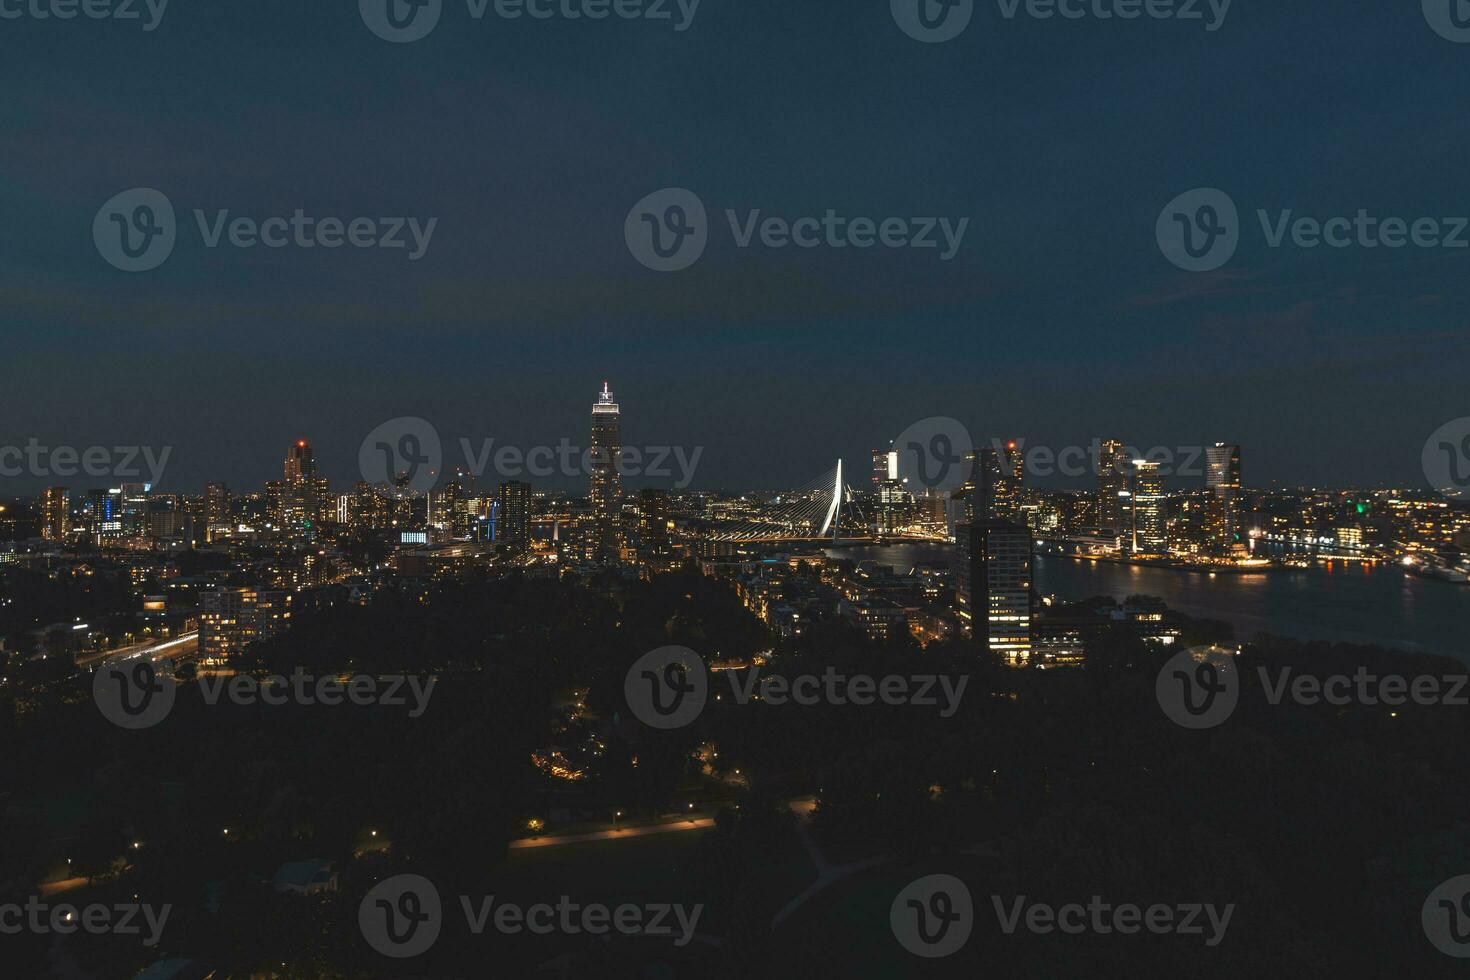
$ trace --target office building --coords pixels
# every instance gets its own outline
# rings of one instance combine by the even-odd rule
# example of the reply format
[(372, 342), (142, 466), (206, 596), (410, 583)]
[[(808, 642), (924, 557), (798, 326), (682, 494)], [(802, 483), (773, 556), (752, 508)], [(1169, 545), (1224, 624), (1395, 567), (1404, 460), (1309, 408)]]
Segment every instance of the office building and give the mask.
[(1131, 516), (1131, 549), (1134, 554), (1161, 556), (1168, 554), (1166, 501), (1160, 464), (1140, 459), (1132, 460), (1127, 501)]
[(1221, 554), (1233, 554), (1241, 544), (1241, 455), (1239, 446), (1218, 443), (1206, 449), (1206, 486), (1209, 494), (1206, 507), (1206, 530), (1211, 549)]
[(1098, 476), (1097, 523), (1102, 532), (1121, 535), (1131, 526), (1128, 483), (1131, 470), (1131, 457), (1123, 443), (1117, 440), (1109, 439), (1100, 441), (1097, 462)]

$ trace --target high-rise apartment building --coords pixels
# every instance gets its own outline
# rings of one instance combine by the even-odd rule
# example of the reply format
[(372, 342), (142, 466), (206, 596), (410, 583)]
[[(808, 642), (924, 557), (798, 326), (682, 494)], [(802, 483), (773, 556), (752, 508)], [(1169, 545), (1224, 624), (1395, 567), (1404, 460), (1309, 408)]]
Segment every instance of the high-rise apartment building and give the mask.
[(41, 527), (43, 539), (63, 542), (70, 530), (69, 487), (52, 487), (44, 490), (41, 497)]
[(654, 488), (644, 488), (639, 494), (639, 540), (642, 552), (648, 556), (660, 557), (672, 554), (672, 524), (668, 491)]
[(267, 590), (251, 588), (223, 588), (204, 592), (200, 595), (199, 650), (201, 661), (208, 665), (224, 664), (237, 655), (251, 642), (273, 636), (290, 624), (292, 595), (284, 590)]
[(1029, 529), (1022, 524), (1004, 521), (979, 521), (972, 524), (961, 524), (957, 530), (956, 605), (961, 627), (1010, 666), (1026, 666), (1031, 655), (1032, 541)]
[(530, 549), (530, 509), (531, 485), (521, 481), (506, 481), (500, 484), (495, 505), (495, 540), (518, 554)]
[(204, 501), (204, 515), (206, 531), (206, 540), (213, 541), (221, 538), (228, 537), (232, 522), (232, 509), (230, 493), (225, 483), (210, 483), (205, 486)]
[(594, 521), (592, 556), (596, 562), (615, 562), (619, 560), (622, 544), (621, 521), (622, 493), (620, 474), (621, 450), (620, 409), (606, 381), (592, 409), (590, 459), (590, 500)]

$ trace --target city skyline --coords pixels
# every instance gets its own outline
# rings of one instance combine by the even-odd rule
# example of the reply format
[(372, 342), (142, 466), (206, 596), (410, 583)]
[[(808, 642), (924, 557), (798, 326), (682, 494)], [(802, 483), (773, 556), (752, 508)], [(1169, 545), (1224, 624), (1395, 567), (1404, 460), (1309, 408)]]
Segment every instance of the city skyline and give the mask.
[[(221, 483), (252, 493), (278, 477), (265, 475), (264, 466), (221, 442), (205, 443), (202, 452), (181, 452), (172, 444), (125, 445), (83, 440), (52, 442), (34, 436), (0, 449), (6, 499), (22, 499), (63, 484), (74, 490), (114, 488), (126, 483), (146, 483), (159, 492), (200, 493), (210, 484)], [(965, 425), (975, 448), (1015, 455), (1016, 476), (1030, 487), (1052, 491), (1093, 490), (1101, 468), (1116, 456), (1115, 467), (1163, 453), (1164, 485), (1170, 491), (1213, 484), (1214, 452), (1222, 446), (1235, 448), (1234, 479), (1240, 481), (1240, 439), (1167, 442), (1094, 433), (1079, 441), (1052, 443), (1026, 435), (1024, 426), (1008, 430), (1013, 435), (988, 437)], [(442, 462), (434, 481), (437, 488), (459, 477), (497, 482), (527, 476), (523, 466), (507, 472), (496, 469), (494, 451), (509, 446), (523, 458), (534, 448), (550, 449), (559, 462), (555, 472), (530, 477), (536, 488), (565, 492), (589, 485), (597, 451), (595, 435), (570, 427), (549, 442), (521, 442), (501, 431), (454, 435), (425, 419), (441, 442)], [(753, 460), (720, 453), (713, 439), (681, 443), (645, 439), (626, 442), (636, 452), (682, 453), (688, 472), (644, 475), (636, 468), (622, 476), (632, 487), (666, 486), (678, 475), (687, 480), (672, 490), (731, 492), (789, 489), (807, 482), (812, 472), (791, 471), (782, 482), (734, 482), (733, 471), (754, 471)], [(1258, 457), (1271, 455), (1267, 446), (1250, 445), (1249, 484), (1256, 489), (1431, 489), (1422, 468), (1423, 443), (1410, 447), (1416, 469), (1397, 481), (1381, 473), (1368, 481), (1317, 481), (1260, 475)], [(368, 476), (360, 469), (352, 469), (345, 463), (362, 451), (362, 438), (350, 445), (327, 445), (321, 462), (312, 457), (306, 464), (335, 487), (349, 486)], [(118, 477), (88, 475), (81, 462), (86, 451), (106, 450), (135, 472)], [(844, 453), (849, 473), (859, 473), (863, 461), (893, 440), (847, 436), (841, 444), (869, 449)], [(282, 442), (291, 454), (299, 445), (314, 454), (325, 444), (301, 425)], [(632, 432), (643, 435), (668, 429), (663, 418), (635, 415)], [(199, 458), (227, 455), (232, 462), (206, 473)], [(72, 472), (36, 475), (37, 469), (60, 468), (63, 460)], [(927, 418), (893, 426), (894, 433), (924, 422)], [(239, 437), (253, 444), (265, 437), (253, 432)], [(153, 481), (149, 468), (165, 468), (164, 477)], [(565, 463), (569, 450), (577, 460), (569, 473)], [(611, 398), (605, 379), (599, 401)], [(825, 457), (813, 457), (811, 462), (825, 468)], [(954, 413), (928, 417), (951, 419)], [(288, 483), (292, 461), (286, 460)], [(618, 405), (610, 402), (613, 419)]]
[[(414, 45), (385, 45), (348, 8), (314, 9), (268, 0), (251, 8), (174, 9), (156, 31), (125, 35), (84, 22), (27, 22), (2, 76), (49, 95), (0, 108), (19, 181), (1, 193), (16, 233), (0, 236), (8, 430), (52, 444), (177, 445), (179, 487), (258, 482), (277, 445), (306, 434), (321, 448), (326, 474), (339, 482), (366, 424), (404, 414), (429, 418), (444, 431), (540, 443), (581, 435), (579, 390), (604, 375), (661, 430), (628, 431), (629, 440), (710, 447), (707, 486), (780, 485), (805, 480), (812, 445), (854, 462), (885, 433), (934, 414), (1062, 445), (1090, 437), (1077, 423), (1166, 445), (1233, 441), (1250, 447), (1257, 484), (1410, 485), (1423, 437), (1464, 412), (1460, 380), (1470, 356), (1470, 296), (1455, 249), (1271, 247), (1255, 216), (1450, 215), (1461, 209), (1458, 117), (1421, 91), (1455, 91), (1464, 52), (1435, 34), (1412, 2), (1354, 12), (1322, 2), (1237, 10), (1214, 32), (1180, 23), (1082, 24), (988, 15), (950, 44), (922, 45), (902, 36), (883, 3), (857, 5), (850, 17), (762, 0), (729, 11), (707, 3), (688, 31), (609, 24), (617, 43), (567, 23), (440, 31)], [(431, 250), (417, 262), (358, 250), (230, 249), (183, 241), (163, 268), (129, 276), (99, 258), (89, 234), (100, 205), (128, 187), (159, 188), (191, 226), (193, 216), (402, 214), (440, 217)], [(846, 216), (947, 215), (972, 221), (956, 257), (847, 249), (740, 249), (729, 234), (725, 211), (795, 218), (832, 209)], [(652, 273), (629, 256), (622, 229), (630, 207), (658, 187), (691, 187), (719, 229), (699, 263), (678, 273)], [(1172, 267), (1154, 240), (1155, 221), (1169, 200), (1195, 186), (1224, 188), (1250, 229), (1229, 266), (1198, 274)], [(706, 69), (740, 80), (763, 115), (677, 94)], [(300, 93), (337, 92), (345, 77), (377, 126), (324, 117)], [(1307, 44), (1286, 58), (1259, 37), (1309, 37), (1333, 22), (1330, 50)], [(991, 133), (1027, 133), (1024, 167)], [(442, 132), (460, 133), (464, 152), (424, 154)], [(456, 90), (463, 101), (407, 96), (404, 77), (427, 92)], [(167, 79), (134, 71), (139, 55), (171, 66)], [(75, 153), (93, 140), (130, 149), (121, 155)], [(498, 106), (489, 127), (463, 105)], [(284, 60), (260, 71), (261, 50)], [(820, 105), (789, 93), (821, 90)]]

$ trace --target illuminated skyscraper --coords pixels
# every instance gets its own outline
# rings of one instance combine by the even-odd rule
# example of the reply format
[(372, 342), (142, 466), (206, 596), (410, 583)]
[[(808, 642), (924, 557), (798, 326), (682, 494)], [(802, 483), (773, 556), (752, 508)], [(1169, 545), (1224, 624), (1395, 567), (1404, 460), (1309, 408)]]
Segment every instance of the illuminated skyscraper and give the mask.
[(151, 484), (137, 483), (125, 483), (119, 488), (121, 531), (125, 536), (136, 536), (146, 533), (148, 516), (148, 499), (152, 489)]
[(231, 504), (229, 490), (224, 483), (210, 483), (205, 486), (205, 512), (206, 538), (211, 541), (228, 535), (231, 519)]
[(992, 505), (991, 519), (1014, 522), (1022, 521), (1022, 507), (1024, 491), (1024, 455), (1017, 440), (1007, 440), (1002, 449), (999, 443), (988, 451), (995, 457), (989, 468), (994, 475), (995, 483), (991, 491)]
[(1122, 535), (1130, 526), (1131, 520), (1128, 483), (1131, 466), (1131, 460), (1123, 443), (1117, 440), (1110, 439), (1101, 441), (1097, 462), (1099, 483), (1097, 509), (1099, 528)]
[(592, 409), (590, 459), (590, 501), (593, 513), (593, 540), (592, 554), (595, 561), (618, 561), (622, 545), (621, 522), (622, 491), (619, 469), (621, 453), (620, 410), (608, 385), (605, 381), (604, 387)]
[(121, 532), (120, 511), (120, 494), (119, 490), (94, 489), (88, 492), (88, 530), (95, 542), (108, 535), (115, 536)]
[(1128, 499), (1131, 505), (1131, 549), (1135, 554), (1150, 555), (1166, 555), (1168, 551), (1166, 515), (1166, 503), (1159, 463), (1140, 459), (1132, 460), (1130, 486)]
[(1218, 443), (1206, 449), (1206, 486), (1210, 493), (1207, 503), (1206, 520), (1208, 535), (1213, 549), (1224, 554), (1233, 553), (1240, 538), (1241, 508), (1241, 455), (1239, 446)]
[(327, 479), (317, 476), (314, 455), (309, 443), (304, 439), (298, 441), (289, 448), (284, 464), (282, 485), (273, 492), (271, 484), (266, 485), (268, 498), (275, 496), (278, 501), (275, 505), (276, 521), (279, 527), (292, 531), (313, 528), (335, 516), (335, 503), (331, 497)]
[(998, 442), (969, 454), (967, 461), (969, 468), (969, 477), (955, 495), (963, 495), (962, 520), (972, 524), (992, 520), (1013, 521), (1020, 520), (1024, 472), (1024, 456), (1019, 452), (1016, 440), (1005, 442), (1003, 450)]
[(960, 525), (957, 530), (956, 604), (961, 626), (1010, 666), (1025, 666), (1031, 658), (1031, 638), (1032, 539), (1029, 529), (1021, 524), (1003, 521), (980, 521), (973, 524)]
[(315, 476), (316, 469), (314, 455), (310, 446), (305, 440), (300, 440), (289, 449), (284, 465), (284, 479), (288, 484), (310, 479)]
[(885, 480), (898, 480), (898, 452), (890, 450), (873, 450), (871, 454), (872, 462), (872, 472), (871, 479), (875, 492)]
[(42, 535), (46, 540), (61, 541), (65, 539), (70, 529), (69, 487), (51, 487), (43, 491), (41, 499)]
[(495, 542), (504, 544), (514, 552), (523, 553), (529, 549), (530, 539), (530, 507), (531, 485), (521, 481), (507, 481), (500, 484), (495, 507)]
[(639, 494), (639, 535), (641, 552), (646, 556), (659, 557), (670, 555), (672, 551), (671, 532), (673, 524), (670, 518), (670, 503), (667, 491), (654, 488), (645, 488)]

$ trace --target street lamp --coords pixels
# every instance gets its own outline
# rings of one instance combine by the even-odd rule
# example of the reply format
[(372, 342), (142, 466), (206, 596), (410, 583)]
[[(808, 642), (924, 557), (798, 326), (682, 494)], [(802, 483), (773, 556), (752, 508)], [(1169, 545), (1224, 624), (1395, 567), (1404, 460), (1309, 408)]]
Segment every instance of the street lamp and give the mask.
[(623, 811), (619, 810), (615, 810), (615, 832), (619, 830), (619, 826), (618, 822), (622, 815), (623, 815)]

